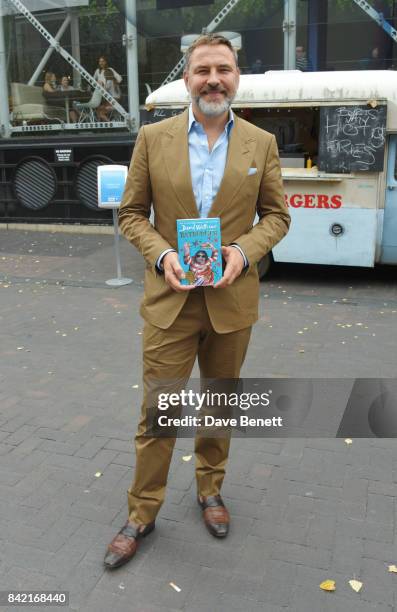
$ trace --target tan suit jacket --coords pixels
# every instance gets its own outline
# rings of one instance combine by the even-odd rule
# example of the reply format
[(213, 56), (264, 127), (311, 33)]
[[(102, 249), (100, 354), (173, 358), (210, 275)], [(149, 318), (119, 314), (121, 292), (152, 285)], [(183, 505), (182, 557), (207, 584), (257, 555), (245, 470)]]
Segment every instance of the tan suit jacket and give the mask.
[[(225, 333), (248, 327), (258, 319), (259, 282), (256, 263), (279, 242), (288, 230), (290, 219), (285, 202), (277, 146), (274, 136), (235, 116), (235, 122), (230, 134), (225, 172), (217, 195), (209, 213), (209, 217), (221, 217), (222, 245), (238, 244), (248, 258), (249, 266), (228, 288), (216, 290), (211, 287), (204, 288), (206, 303), (211, 322), (216, 332)], [(156, 268), (157, 259), (164, 250), (171, 247), (177, 249), (176, 220), (182, 218), (198, 218), (199, 214), (193, 193), (189, 162), (188, 137), (188, 110), (177, 116), (141, 128), (134, 149), (123, 199), (119, 211), (119, 222), (122, 233), (142, 254), (146, 262), (144, 298), (141, 307), (141, 316), (153, 325), (165, 329), (172, 325), (187, 298), (188, 292), (178, 293), (170, 288)], [(154, 211), (154, 226), (149, 221), (152, 202)], [(261, 219), (253, 228), (256, 211)], [(249, 168), (257, 168), (257, 173), (249, 174)]]

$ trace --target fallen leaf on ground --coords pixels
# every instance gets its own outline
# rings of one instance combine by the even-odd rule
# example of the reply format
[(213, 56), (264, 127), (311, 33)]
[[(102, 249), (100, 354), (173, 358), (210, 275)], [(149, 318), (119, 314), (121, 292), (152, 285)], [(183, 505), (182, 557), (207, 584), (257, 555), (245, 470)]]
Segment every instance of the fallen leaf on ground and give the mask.
[(103, 473), (99, 471), (95, 473), (95, 477), (99, 478), (102, 474)]
[(345, 442), (347, 445), (351, 445), (353, 442), (353, 440), (349, 438), (347, 438), (346, 440), (345, 438)]
[(397, 566), (395, 565), (389, 565), (389, 569), (388, 567), (390, 573), (397, 573)]
[(175, 583), (171, 582), (169, 584), (175, 591), (180, 592), (181, 592), (181, 588), (176, 585)]
[(331, 592), (336, 590), (336, 585), (335, 581), (331, 580), (328, 580), (324, 581), (319, 585), (322, 590), (326, 591)]
[(363, 585), (363, 583), (359, 581), (355, 580), (350, 580), (349, 583), (351, 587), (354, 591), (358, 593), (361, 589)]
[(193, 455), (187, 455), (182, 457), (183, 461), (187, 462), (191, 460), (192, 456)]

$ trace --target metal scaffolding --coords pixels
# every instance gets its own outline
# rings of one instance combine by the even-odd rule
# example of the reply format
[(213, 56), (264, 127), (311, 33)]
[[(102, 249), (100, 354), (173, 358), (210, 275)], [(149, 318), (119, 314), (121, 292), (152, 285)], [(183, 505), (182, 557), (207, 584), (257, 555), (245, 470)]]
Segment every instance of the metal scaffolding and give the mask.
[[(208, 34), (214, 31), (218, 26), (241, 0), (230, 0), (218, 13), (215, 17), (208, 25), (202, 29), (202, 34)], [(180, 74), (184, 67), (184, 56), (181, 59), (171, 71), (164, 81), (162, 82), (161, 86), (165, 85), (173, 80)]]
[(2, 10), (0, 6), (0, 137), (8, 138), (11, 134), (11, 128), (9, 116), (8, 93), (7, 70), (5, 41), (3, 25)]
[[(94, 89), (100, 90), (103, 97), (119, 115), (119, 119), (107, 122), (69, 123), (42, 125), (11, 126), (10, 121), (8, 103), (8, 91), (7, 74), (5, 62), (6, 53), (3, 29), (3, 20), (0, 12), (0, 120), (2, 136), (8, 137), (14, 132), (52, 131), (62, 129), (73, 129), (80, 130), (90, 128), (103, 128), (126, 127), (133, 131), (137, 131), (139, 126), (139, 99), (136, 18), (136, 7), (135, 0), (125, 0), (126, 12), (126, 34), (123, 38), (123, 42), (126, 48), (127, 58), (129, 112), (99, 83), (86, 70), (80, 63), (80, 51), (77, 16), (73, 9), (69, 9), (65, 20), (56, 35), (52, 36), (34, 15), (29, 11), (21, 0), (7, 0), (8, 4), (24, 16), (29, 23), (42, 35), (49, 44), (48, 48), (28, 83), (30, 85), (34, 84), (53, 51), (59, 53), (70, 65), (73, 69), (75, 83), (79, 85), (82, 77)], [(59, 42), (69, 24), (71, 29), (73, 56), (66, 51)]]
[(379, 12), (372, 7), (369, 3), (364, 0), (353, 0), (358, 6), (386, 32), (394, 41), (397, 41), (397, 32), (388, 22), (384, 17), (382, 12)]
[(293, 70), (296, 66), (296, 0), (284, 0), (284, 18), (283, 22), (284, 42), (284, 70)]

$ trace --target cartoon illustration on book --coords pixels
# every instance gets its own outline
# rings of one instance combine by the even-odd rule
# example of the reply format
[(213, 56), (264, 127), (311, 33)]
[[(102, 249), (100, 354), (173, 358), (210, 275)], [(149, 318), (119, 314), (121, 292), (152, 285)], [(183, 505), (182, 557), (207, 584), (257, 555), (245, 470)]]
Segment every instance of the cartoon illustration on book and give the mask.
[[(193, 276), (192, 283), (196, 286), (205, 286), (214, 284), (214, 272), (211, 265), (216, 262), (218, 258), (218, 250), (210, 243), (202, 243), (200, 249), (192, 256), (190, 253), (190, 244), (186, 242), (184, 245), (184, 263), (189, 266), (189, 272), (191, 272)], [(209, 257), (205, 249), (211, 249), (211, 255)]]
[(212, 286), (218, 282), (222, 277), (221, 236), (220, 218), (194, 218), (192, 219), (177, 219), (177, 234), (178, 252), (181, 265), (185, 274), (185, 278), (181, 280), (182, 284), (200, 287)]

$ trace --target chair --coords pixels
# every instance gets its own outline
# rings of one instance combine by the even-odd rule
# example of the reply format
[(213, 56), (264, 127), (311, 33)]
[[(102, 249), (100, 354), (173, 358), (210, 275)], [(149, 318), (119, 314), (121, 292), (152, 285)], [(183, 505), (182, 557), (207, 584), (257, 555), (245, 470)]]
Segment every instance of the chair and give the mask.
[(80, 113), (78, 120), (78, 123), (89, 122), (96, 122), (97, 120), (95, 109), (99, 107), (101, 103), (102, 97), (102, 91), (96, 88), (93, 93), (91, 99), (87, 102), (83, 103), (79, 102), (74, 102), (73, 105), (76, 110)]
[(37, 86), (32, 86), (21, 83), (13, 82), (11, 86), (12, 109), (11, 120), (15, 123), (44, 121), (49, 122), (58, 122), (62, 123), (66, 121), (66, 113), (64, 108), (53, 106), (49, 106), (43, 95), (42, 88)]
[(124, 118), (113, 106), (109, 113), (109, 121), (124, 121)]

